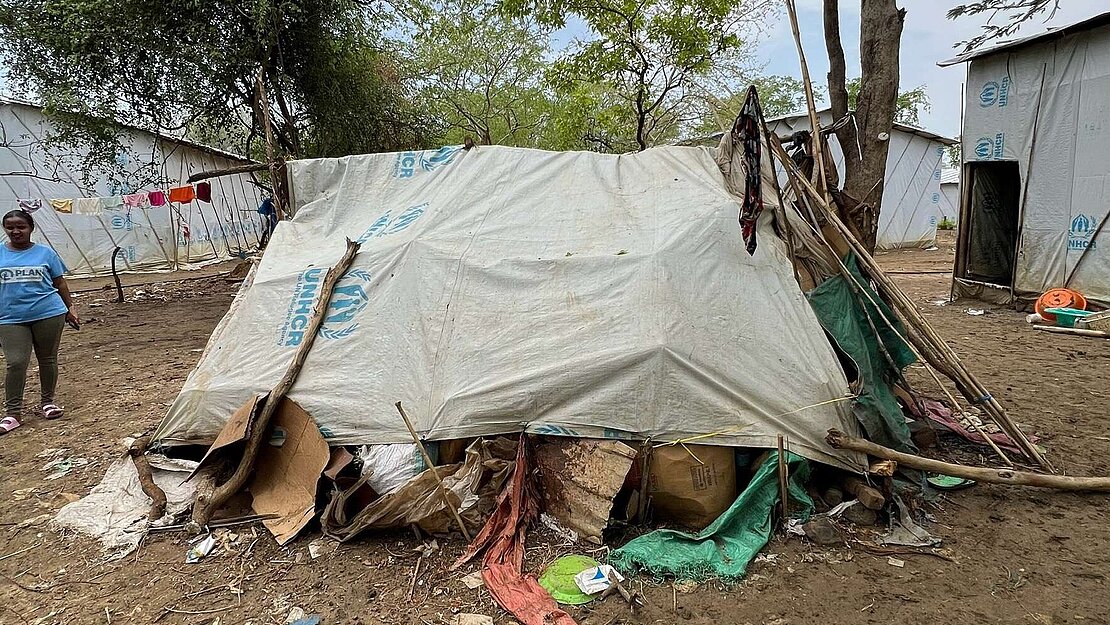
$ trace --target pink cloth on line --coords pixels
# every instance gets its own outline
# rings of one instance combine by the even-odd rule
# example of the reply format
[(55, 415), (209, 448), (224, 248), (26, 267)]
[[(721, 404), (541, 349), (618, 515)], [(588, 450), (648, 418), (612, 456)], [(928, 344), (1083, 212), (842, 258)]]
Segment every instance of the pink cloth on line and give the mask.
[(164, 191), (153, 191), (148, 194), (148, 198), (150, 205), (155, 207), (162, 206), (166, 204), (166, 197)]
[(145, 192), (125, 195), (122, 197), (124, 205), (130, 208), (144, 208), (150, 205), (149, 193)]

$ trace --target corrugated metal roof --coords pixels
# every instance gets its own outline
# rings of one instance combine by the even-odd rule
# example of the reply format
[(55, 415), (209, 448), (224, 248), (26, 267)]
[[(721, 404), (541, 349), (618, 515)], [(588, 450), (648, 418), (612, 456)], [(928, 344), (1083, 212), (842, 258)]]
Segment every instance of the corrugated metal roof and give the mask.
[[(922, 128), (898, 122), (894, 122), (893, 127), (898, 130), (904, 132), (914, 134), (949, 145), (955, 145), (959, 143), (956, 140), (951, 138), (942, 136)], [(808, 118), (808, 112), (802, 111), (772, 118), (767, 118), (766, 121), (769, 124), (782, 121), (792, 122), (802, 118)], [(831, 108), (826, 108), (816, 111), (818, 115), (831, 112)]]
[[(184, 137), (160, 134), (159, 139), (213, 154), (229, 159), (249, 163), (255, 162), (247, 157), (225, 150), (193, 141)], [(41, 111), (43, 107), (33, 102), (4, 95), (0, 95), (0, 104), (23, 106)], [(152, 135), (157, 134), (147, 129), (127, 124), (120, 124), (121, 127), (131, 131), (140, 132)]]
[(1052, 38), (1064, 36), (1068, 34), (1098, 27), (1110, 23), (1110, 12), (1106, 12), (1068, 25), (1057, 27), (1050, 27), (1046, 31), (1025, 37), (1003, 42), (990, 47), (971, 51), (938, 63), (941, 68), (969, 61), (976, 58), (995, 54)]
[(960, 170), (957, 168), (946, 168), (948, 169), (943, 169), (941, 173), (940, 184), (958, 184), (960, 180)]

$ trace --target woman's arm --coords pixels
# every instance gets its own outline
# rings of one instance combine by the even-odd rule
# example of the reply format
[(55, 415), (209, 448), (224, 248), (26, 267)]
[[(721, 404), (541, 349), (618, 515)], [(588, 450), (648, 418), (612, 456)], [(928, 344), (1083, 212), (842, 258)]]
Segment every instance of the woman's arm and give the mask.
[(79, 319), (76, 313), (71, 294), (67, 282), (64, 277), (59, 276), (53, 279), (53, 285), (58, 291), (67, 309), (66, 320), (75, 325), (79, 325)]

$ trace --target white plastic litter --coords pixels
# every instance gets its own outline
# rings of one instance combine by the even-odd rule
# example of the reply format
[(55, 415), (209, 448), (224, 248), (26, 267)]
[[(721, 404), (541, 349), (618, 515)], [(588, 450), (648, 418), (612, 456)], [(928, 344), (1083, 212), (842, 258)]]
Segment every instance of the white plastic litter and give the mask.
[(1033, 313), (1026, 316), (1026, 322), (1030, 324), (1040, 323), (1044, 321), (1044, 318), (1038, 313)]
[(215, 535), (210, 533), (202, 540), (190, 548), (186, 555), (186, 563), (196, 563), (211, 553), (217, 542)]
[(585, 570), (577, 574), (574, 579), (575, 583), (583, 593), (593, 595), (607, 590), (612, 584), (609, 579), (610, 576), (618, 582), (622, 582), (625, 578), (610, 565), (600, 565)]
[[(152, 500), (143, 493), (133, 461), (125, 453), (108, 468), (102, 481), (86, 497), (62, 507), (53, 523), (99, 538), (105, 549), (111, 551), (110, 559), (119, 559), (134, 550), (142, 536), (151, 525), (147, 518)], [(190, 508), (195, 492), (195, 480), (182, 484), (183, 481), (196, 466), (196, 462), (169, 458), (151, 453), (148, 457), (155, 482), (167, 495), (167, 516), (171, 519)], [(132, 441), (125, 441), (125, 448)]]
[[(363, 461), (361, 475), (371, 474), (366, 482), (380, 495), (389, 495), (428, 468), (417, 446), (411, 443), (362, 446), (357, 455)], [(429, 446), (428, 451), (431, 456), (434, 446)]]

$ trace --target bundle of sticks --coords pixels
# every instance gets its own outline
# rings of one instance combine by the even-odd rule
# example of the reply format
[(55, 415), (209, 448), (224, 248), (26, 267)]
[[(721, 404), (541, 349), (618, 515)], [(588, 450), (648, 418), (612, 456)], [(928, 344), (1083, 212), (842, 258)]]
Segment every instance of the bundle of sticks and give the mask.
[[(786, 2), (800, 59), (810, 121), (812, 126), (814, 168), (813, 181), (801, 173), (785, 150), (774, 137), (765, 131), (768, 146), (781, 163), (798, 205), (794, 207), (802, 218), (819, 234), (824, 224), (832, 226), (858, 260), (860, 267), (875, 284), (880, 295), (891, 308), (905, 328), (904, 336), (890, 319), (885, 319), (888, 325), (911, 345), (918, 357), (923, 360), (944, 392), (949, 393), (933, 370), (941, 373), (953, 382), (957, 389), (971, 405), (978, 407), (1001, 428), (1030, 463), (1050, 473), (1055, 473), (1055, 469), (1012, 419), (998, 401), (927, 321), (910, 299), (879, 266), (871, 254), (839, 216), (839, 212), (826, 186), (825, 164), (823, 139), (811, 82), (801, 43), (793, 2)], [(818, 236), (838, 262), (838, 269), (857, 293), (867, 293), (856, 276), (845, 265), (838, 251), (825, 236)], [(1008, 464), (1012, 464), (1003, 452), (992, 443), (992, 448)], [(814, 223), (813, 216), (825, 223)], [(791, 209), (784, 200), (784, 210)], [(956, 399), (948, 395), (953, 404)]]

